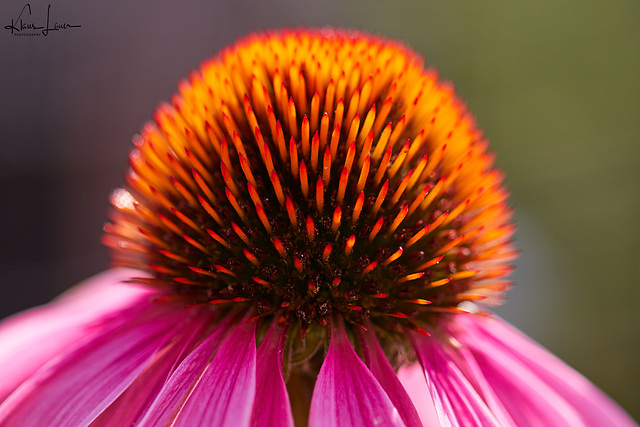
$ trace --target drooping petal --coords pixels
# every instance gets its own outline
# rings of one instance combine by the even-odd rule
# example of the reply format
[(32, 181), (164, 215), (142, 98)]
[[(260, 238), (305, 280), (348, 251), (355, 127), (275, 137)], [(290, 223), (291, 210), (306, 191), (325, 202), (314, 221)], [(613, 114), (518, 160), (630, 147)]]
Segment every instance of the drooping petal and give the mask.
[[(0, 401), (4, 400), (13, 390), (32, 374), (50, 360), (68, 352), (87, 342), (106, 328), (115, 328), (129, 320), (127, 314), (133, 317), (137, 316), (135, 309), (144, 309), (145, 303), (152, 294), (151, 289), (120, 283), (131, 276), (131, 271), (124, 269), (114, 269), (93, 277), (75, 287), (51, 303), (19, 314), (4, 321), (0, 325), (0, 379)], [(31, 351), (36, 344), (39, 351)]]
[(224, 341), (215, 357), (198, 382), (178, 416), (174, 425), (187, 427), (194, 426), (220, 426), (239, 427), (248, 426), (250, 422), (256, 387), (256, 367), (255, 322), (249, 322), (242, 320)]
[(210, 363), (228, 332), (238, 320), (231, 316), (227, 316), (217, 324), (208, 337), (201, 343), (183, 360), (164, 385), (140, 422), (140, 426), (172, 425), (195, 387)]
[(184, 315), (174, 307), (152, 306), (148, 312), (138, 319), (126, 324), (115, 330), (104, 333), (54, 363), (45, 366), (26, 381), (0, 406), (0, 422), (3, 426), (50, 425), (85, 425), (92, 421), (118, 397), (135, 379), (168, 339), (173, 336), (181, 325)]
[(379, 343), (373, 328), (373, 325), (369, 325), (368, 331), (363, 334), (364, 348), (364, 357), (366, 362), (374, 376), (387, 394), (402, 418), (407, 427), (414, 426), (422, 426), (420, 419), (415, 407), (390, 364)]
[[(435, 403), (431, 397), (425, 378), (424, 371), (419, 363), (413, 363), (415, 364), (402, 366), (398, 371), (397, 376), (403, 387), (411, 399), (418, 413), (423, 426), (427, 427), (432, 426), (437, 426), (441, 425), (438, 420), (438, 416), (436, 412)], [(449, 424), (442, 424), (443, 427)]]
[(558, 359), (539, 345), (505, 322), (497, 318), (468, 315), (455, 315), (447, 318), (443, 323), (443, 328), (464, 346), (468, 347), (475, 358), (481, 371), (518, 425), (522, 423), (546, 425), (591, 426), (637, 426), (635, 422), (605, 395), (581, 375)]
[(283, 348), (287, 330), (284, 326), (279, 325), (276, 318), (272, 324), (258, 350), (257, 359), (257, 369), (256, 392), (253, 411), (252, 422), (252, 427), (293, 427), (293, 418), (287, 390), (282, 373)]
[(173, 371), (178, 365), (191, 351), (200, 340), (212, 322), (212, 314), (195, 307), (190, 309), (197, 312), (191, 318), (189, 323), (185, 322), (182, 328), (177, 331), (176, 335), (155, 357), (146, 367), (129, 387), (92, 423), (92, 427), (105, 426), (119, 426), (134, 425), (138, 420), (146, 407), (152, 403)]
[(449, 337), (448, 340), (450, 345), (446, 345), (447, 353), (465, 376), (478, 392), (500, 425), (504, 427), (517, 425), (512, 418), (498, 397), (496, 396), (495, 391), (484, 376), (475, 358), (468, 349), (460, 345), (453, 337)]
[(402, 418), (381, 386), (366, 366), (355, 352), (346, 334), (342, 320), (338, 319), (332, 323), (329, 349), (317, 379), (312, 397), (309, 420), (309, 427), (357, 426), (370, 426), (374, 425), (395, 426), (404, 426)]
[(431, 395), (436, 403), (437, 412), (440, 419), (440, 423), (444, 425), (461, 426), (469, 425), (480, 426), (499, 426), (500, 424), (477, 391), (457, 365), (454, 360), (444, 349), (447, 344), (433, 334), (429, 337), (413, 332), (410, 334), (413, 345), (419, 360), (423, 367)]

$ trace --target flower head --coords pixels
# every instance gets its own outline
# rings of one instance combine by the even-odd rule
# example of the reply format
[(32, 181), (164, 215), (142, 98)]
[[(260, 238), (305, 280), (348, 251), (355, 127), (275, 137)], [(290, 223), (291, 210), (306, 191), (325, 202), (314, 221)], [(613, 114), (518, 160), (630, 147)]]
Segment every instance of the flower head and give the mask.
[[(213, 58), (179, 84), (179, 94), (162, 106), (134, 141), (126, 187), (112, 193), (113, 213), (104, 238), (118, 267), (55, 304), (3, 326), (0, 337), (29, 329), (30, 322), (62, 316), (49, 326), (48, 333), (63, 332), (53, 341), (40, 330), (32, 335), (44, 351), (27, 359), (0, 390), (0, 420), (7, 425), (41, 424), (244, 425), (367, 425), (419, 425), (437, 421), (442, 425), (633, 425), (630, 419), (587, 381), (475, 303), (500, 304), (515, 253), (510, 240), (514, 230), (500, 171), (493, 169), (485, 138), (450, 85), (438, 81), (435, 71), (423, 69), (420, 57), (398, 43), (355, 32), (302, 30), (251, 36)], [(16, 358), (33, 340), (17, 341), (0, 354), (0, 360)], [(100, 299), (103, 310), (90, 311), (83, 303)], [(145, 286), (116, 284), (120, 280)]]
[(514, 257), (509, 240), (513, 230), (499, 171), (491, 168), (492, 160), (480, 131), (449, 85), (439, 83), (435, 71), (424, 71), (419, 57), (396, 43), (358, 33), (325, 32), (297, 32), (250, 37), (206, 64), (181, 85), (171, 105), (163, 105), (135, 142), (128, 179), (129, 189), (118, 189), (111, 198), (116, 210), (105, 237), (117, 264), (146, 271), (152, 275), (139, 281), (169, 288), (182, 299), (194, 303), (226, 304), (230, 310), (254, 310), (255, 315), (299, 324), (303, 337), (309, 328), (322, 337), (330, 319), (339, 315), (350, 328), (372, 326), (404, 335), (405, 328), (419, 330), (438, 313), (459, 311), (460, 302), (480, 300), (495, 304), (507, 285), (501, 279), (511, 268), (505, 263)]

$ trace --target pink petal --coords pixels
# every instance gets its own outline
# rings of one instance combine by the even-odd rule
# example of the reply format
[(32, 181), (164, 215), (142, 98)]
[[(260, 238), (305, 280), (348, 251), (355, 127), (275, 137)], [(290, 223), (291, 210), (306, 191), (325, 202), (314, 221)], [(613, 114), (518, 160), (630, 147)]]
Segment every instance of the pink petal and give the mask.
[(155, 357), (138, 376), (132, 384), (92, 423), (92, 427), (103, 426), (119, 426), (134, 425), (144, 411), (154, 400), (173, 370), (201, 339), (212, 322), (212, 314), (198, 307), (189, 309), (195, 312), (192, 316), (189, 323), (185, 323), (175, 336)]
[(282, 373), (283, 348), (287, 330), (278, 324), (277, 320), (274, 320), (258, 350), (257, 359), (257, 369), (256, 392), (251, 426), (277, 427), (279, 426), (292, 427), (294, 423), (288, 394)]
[(364, 344), (363, 349), (365, 360), (369, 368), (392, 402), (402, 418), (406, 426), (422, 426), (421, 422), (415, 407), (390, 364), (379, 343), (372, 325), (370, 323), (368, 331), (364, 333)]
[(459, 342), (468, 347), (475, 358), (480, 369), (516, 422), (534, 424), (605, 426), (636, 426), (637, 424), (612, 401), (585, 378), (517, 330), (500, 319), (469, 315), (458, 315), (449, 317), (443, 325)]
[[(114, 269), (94, 277), (80, 284), (51, 303), (16, 315), (0, 323), (0, 401), (3, 401), (15, 388), (46, 363), (57, 356), (64, 354), (91, 340), (105, 328), (115, 328), (129, 319), (124, 314), (114, 317), (114, 313), (122, 311), (137, 316), (128, 309), (145, 309), (152, 292), (142, 287), (120, 283), (132, 276), (132, 270)], [(39, 351), (31, 351), (36, 343)]]
[(511, 417), (499, 398), (497, 397), (493, 388), (488, 382), (484, 376), (475, 358), (471, 353), (468, 348), (463, 347), (456, 342), (454, 338), (450, 337), (449, 340), (455, 351), (452, 348), (448, 353), (452, 358), (458, 367), (475, 388), (497, 420), (500, 426), (515, 426), (516, 424)]
[(412, 332), (410, 336), (418, 358), (423, 367), (431, 395), (436, 403), (436, 407), (441, 424), (445, 425), (449, 424), (453, 425), (496, 426), (500, 425), (478, 392), (456, 364), (454, 358), (445, 350), (449, 345), (436, 337), (435, 333), (428, 337), (417, 333)]
[(400, 368), (397, 374), (399, 380), (412, 401), (417, 411), (423, 426), (427, 427), (440, 425), (436, 411), (434, 402), (430, 395), (425, 376), (424, 371), (419, 363), (411, 365), (406, 365)]
[(398, 412), (385, 392), (369, 370), (356, 354), (347, 337), (342, 320), (338, 320), (332, 323), (332, 328), (329, 349), (316, 382), (311, 403), (309, 422), (310, 427), (353, 426), (371, 426), (375, 425), (394, 426), (403, 426), (404, 424)]
[(169, 337), (173, 336), (180, 326), (181, 316), (171, 314), (176, 308), (158, 305), (153, 307), (146, 315), (119, 328), (100, 335), (82, 347), (70, 353), (56, 363), (52, 363), (36, 373), (20, 386), (0, 407), (0, 422), (3, 426), (50, 425), (86, 425), (94, 419), (106, 408), (131, 384)]
[(208, 337), (193, 350), (182, 362), (164, 385), (154, 401), (144, 415), (140, 422), (140, 426), (172, 425), (198, 382), (209, 365), (220, 345), (231, 328), (237, 323), (238, 319), (228, 315), (218, 323)]
[(256, 388), (256, 367), (255, 322), (249, 322), (242, 320), (239, 324), (229, 335), (189, 397), (183, 409), (178, 416), (175, 426), (228, 426), (237, 427), (248, 426), (250, 422)]

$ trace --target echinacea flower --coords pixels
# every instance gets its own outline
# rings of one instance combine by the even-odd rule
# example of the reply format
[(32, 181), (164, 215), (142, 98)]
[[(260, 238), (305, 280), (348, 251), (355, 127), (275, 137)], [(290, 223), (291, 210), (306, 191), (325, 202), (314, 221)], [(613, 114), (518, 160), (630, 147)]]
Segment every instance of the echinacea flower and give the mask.
[(323, 30), (254, 35), (219, 54), (182, 82), (171, 104), (162, 105), (134, 142), (126, 187), (112, 193), (113, 213), (104, 237), (117, 267), (84, 283), (48, 305), (17, 316), (0, 324), (0, 425), (9, 426), (143, 425), (210, 426), (355, 426), (514, 426), (633, 426), (635, 422), (587, 380), (483, 307), (501, 302), (513, 258), (511, 213), (500, 172), (493, 168), (486, 141), (450, 85), (438, 81), (435, 71), (422, 69), (421, 58), (400, 44), (359, 33)]

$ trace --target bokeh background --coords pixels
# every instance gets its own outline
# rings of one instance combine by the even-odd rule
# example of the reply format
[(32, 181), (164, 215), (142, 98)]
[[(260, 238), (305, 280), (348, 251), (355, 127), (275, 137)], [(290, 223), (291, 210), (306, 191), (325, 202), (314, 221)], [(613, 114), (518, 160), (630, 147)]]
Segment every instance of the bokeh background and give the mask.
[[(513, 278), (517, 284), (499, 313), (574, 366), (622, 404), (636, 419), (640, 419), (640, 175), (640, 3), (633, 0), (600, 2), (552, 0), (531, 2), (393, 1), (183, 1), (51, 1), (50, 19), (83, 27), (50, 33), (48, 37), (16, 37), (3, 27), (17, 17), (24, 4), (22, 0), (0, 1), (0, 310), (0, 318), (49, 300), (69, 286), (108, 267), (108, 256), (100, 241), (110, 190), (121, 184), (132, 137), (158, 104), (172, 95), (178, 81), (203, 60), (250, 31), (293, 26), (336, 26), (360, 29), (401, 40), (423, 54), (427, 64), (438, 68), (443, 79), (452, 81), (479, 121), (497, 154), (497, 165), (505, 170), (519, 227), (515, 244), (523, 251)], [(23, 15), (26, 21), (44, 22), (48, 3), (30, 0), (32, 16)]]

